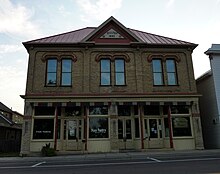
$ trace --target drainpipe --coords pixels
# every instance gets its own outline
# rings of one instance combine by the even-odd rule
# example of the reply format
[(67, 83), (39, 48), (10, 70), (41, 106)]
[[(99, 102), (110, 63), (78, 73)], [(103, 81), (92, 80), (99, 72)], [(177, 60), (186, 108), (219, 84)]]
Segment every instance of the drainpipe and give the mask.
[(171, 117), (171, 110), (169, 105), (168, 107), (168, 122), (169, 130), (169, 134), (170, 148), (173, 148), (173, 136), (172, 131), (173, 133), (172, 128), (171, 120), (172, 122)]
[(58, 131), (58, 109), (56, 105), (55, 110), (55, 132), (54, 145), (54, 149), (57, 150), (57, 143), (58, 133), (57, 129)]

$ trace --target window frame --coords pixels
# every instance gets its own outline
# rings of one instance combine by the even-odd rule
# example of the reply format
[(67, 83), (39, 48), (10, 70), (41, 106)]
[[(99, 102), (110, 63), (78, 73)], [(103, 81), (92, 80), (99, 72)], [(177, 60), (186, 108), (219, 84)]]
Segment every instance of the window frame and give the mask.
[[(56, 57), (50, 57), (52, 58), (48, 58), (46, 62), (46, 74), (45, 79), (46, 77), (45, 82), (45, 86), (52, 87), (58, 86), (56, 85), (58, 84), (57, 81), (58, 80), (57, 77), (58, 65), (58, 61)], [(56, 65), (55, 69), (56, 71), (49, 72), (49, 66), (48, 68), (49, 64), (49, 61), (51, 61), (54, 60), (56, 61)], [(48, 81), (49, 74), (55, 74), (55, 83), (50, 84)]]
[[(125, 73), (126, 75), (125, 64), (125, 60), (122, 58), (115, 58), (114, 63), (114, 72), (115, 80), (114, 85), (117, 86), (125, 86), (126, 84), (126, 77)], [(122, 60), (123, 62), (123, 70), (121, 71), (117, 71), (116, 65), (118, 64), (115, 62)], [(117, 84), (117, 74), (123, 74), (123, 79), (124, 77), (123, 81), (123, 84)]]
[[(100, 61), (100, 86), (111, 86), (111, 73), (112, 75), (111, 68), (111, 60), (108, 58), (102, 58)], [(109, 74), (109, 84), (102, 84), (102, 74)], [(102, 68), (102, 61), (109, 61), (109, 71), (103, 71)]]
[[(153, 60), (152, 58), (152, 66), (153, 80), (153, 85), (156, 86), (164, 86), (165, 82), (164, 84), (164, 75), (163, 64), (162, 59), (158, 58), (154, 58)], [(159, 61), (160, 63), (160, 71), (154, 71), (154, 63), (155, 61)], [(155, 78), (157, 77), (154, 75), (159, 74), (160, 74), (160, 79), (161, 77), (160, 81), (161, 79), (161, 84), (156, 84)]]
[[(71, 58), (62, 58), (61, 61), (61, 75), (60, 86), (65, 86), (63, 87), (68, 86), (66, 87), (71, 86), (72, 86), (72, 63), (73, 65), (72, 60)], [(63, 72), (63, 61), (67, 61), (66, 60), (70, 61), (70, 72)], [(70, 74), (70, 83), (66, 85), (64, 84), (63, 83), (63, 74)]]
[[(172, 58), (167, 58), (165, 63), (166, 65), (166, 69), (167, 83), (168, 86), (177, 86), (178, 84), (177, 71), (176, 60)], [(175, 70), (173, 71), (169, 70), (168, 67), (168, 63), (166, 62), (171, 61), (172, 61), (174, 67), (171, 68)], [(172, 74), (174, 76), (175, 84), (169, 83), (172, 81), (170, 80), (169, 79), (169, 74)]]

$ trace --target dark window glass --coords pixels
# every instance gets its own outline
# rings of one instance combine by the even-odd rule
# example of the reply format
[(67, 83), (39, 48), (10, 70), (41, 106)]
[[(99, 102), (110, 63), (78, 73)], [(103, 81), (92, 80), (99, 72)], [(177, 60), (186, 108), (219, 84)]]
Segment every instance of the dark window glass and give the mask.
[(125, 73), (124, 60), (122, 59), (116, 59), (115, 62), (115, 84), (118, 85), (125, 85)]
[(107, 138), (109, 137), (108, 132), (108, 118), (103, 118), (93, 117), (91, 118), (90, 116), (89, 121), (89, 138)]
[(41, 106), (35, 106), (35, 116), (54, 116), (55, 114), (55, 107), (51, 107)]
[(134, 115), (138, 115), (139, 114), (138, 110), (138, 106), (136, 104), (134, 107)]
[(118, 105), (118, 116), (130, 116), (131, 114), (131, 106), (122, 105)]
[(75, 140), (77, 137), (77, 120), (71, 120), (67, 122), (68, 124), (68, 139), (71, 140)]
[(162, 68), (162, 64), (160, 59), (153, 59), (152, 61), (153, 67), (153, 71), (154, 85), (163, 85), (163, 75)]
[(158, 105), (151, 105), (147, 106), (144, 106), (144, 115), (160, 115), (160, 106)]
[[(172, 124), (173, 136), (176, 137), (188, 136), (192, 136), (190, 120), (190, 117), (173, 117), (172, 120)], [(165, 132), (165, 136), (168, 137), (169, 137), (169, 129), (168, 118), (164, 118)]]
[[(176, 105), (178, 106), (170, 106), (171, 114), (189, 114), (189, 106), (183, 105), (178, 105), (180, 106)], [(164, 106), (163, 111), (164, 115), (167, 115), (168, 113), (168, 106)]]
[(101, 85), (110, 85), (111, 81), (111, 67), (110, 60), (108, 59), (102, 59), (101, 62)]
[(57, 139), (60, 139), (60, 133), (61, 125), (61, 121), (62, 120), (58, 119), (57, 128)]
[(47, 74), (46, 85), (51, 86), (56, 86), (57, 82), (57, 60), (55, 59), (48, 59), (47, 62)]
[(175, 60), (171, 59), (167, 59), (166, 62), (167, 77), (167, 81), (168, 79), (167, 84), (170, 85), (177, 85), (176, 74), (176, 67)]
[(33, 135), (33, 139), (53, 139), (54, 127), (54, 119), (35, 119), (34, 122)]
[(61, 80), (62, 78), (61, 83), (61, 85), (64, 86), (70, 86), (72, 82), (72, 60), (70, 59), (63, 59), (62, 62), (62, 75)]
[(89, 109), (89, 115), (108, 115), (108, 106), (90, 106)]
[(155, 119), (149, 119), (150, 134), (150, 138), (158, 138), (158, 133), (157, 124), (157, 120)]
[(132, 138), (131, 127), (131, 120), (126, 120), (126, 139), (131, 139)]
[(69, 117), (74, 116), (81, 116), (81, 107), (79, 106), (75, 106), (73, 107), (66, 107), (65, 110), (65, 116)]
[(135, 138), (140, 138), (140, 134), (139, 125), (139, 118), (135, 118)]
[(123, 121), (119, 119), (118, 122), (118, 139), (123, 139)]
[(172, 118), (173, 131), (173, 135), (174, 137), (181, 136), (192, 136), (190, 122), (190, 118), (188, 117), (176, 117)]

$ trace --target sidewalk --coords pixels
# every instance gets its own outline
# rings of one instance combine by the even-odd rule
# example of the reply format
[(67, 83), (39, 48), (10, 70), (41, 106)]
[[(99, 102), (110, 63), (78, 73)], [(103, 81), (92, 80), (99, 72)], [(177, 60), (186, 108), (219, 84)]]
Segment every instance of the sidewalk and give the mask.
[(103, 153), (94, 153), (88, 154), (90, 153), (82, 154), (73, 154), (61, 153), (63, 152), (58, 153), (58, 156), (50, 157), (43, 157), (39, 156), (31, 157), (2, 157), (0, 158), (0, 162), (5, 161), (9, 162), (12, 161), (21, 161), (23, 160), (34, 161), (51, 160), (49, 159), (59, 160), (66, 159), (64, 160), (78, 161), (103, 160), (107, 159), (111, 160), (134, 159), (141, 159), (150, 157), (167, 156), (167, 155), (174, 156), (203, 156), (220, 155), (220, 149), (202, 150), (184, 150), (180, 151), (168, 150), (159, 150), (153, 149), (155, 150), (149, 150), (144, 152), (136, 151), (138, 152), (133, 151), (129, 152), (130, 151), (124, 152)]

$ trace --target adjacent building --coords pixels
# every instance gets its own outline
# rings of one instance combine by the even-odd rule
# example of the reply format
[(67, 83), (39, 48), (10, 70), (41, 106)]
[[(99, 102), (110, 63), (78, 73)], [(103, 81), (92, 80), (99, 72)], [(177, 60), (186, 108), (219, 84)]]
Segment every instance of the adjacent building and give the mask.
[(0, 103), (0, 152), (18, 152), (20, 151), (21, 143), (21, 139), (22, 125), (20, 124), (15, 123), (13, 120), (14, 113), (18, 113), (16, 114), (23, 118), (22, 115), (17, 112), (13, 111), (1, 102)]
[(220, 44), (212, 44), (211, 48), (208, 49), (205, 53), (205, 54), (209, 56), (210, 61), (211, 69), (196, 80), (196, 81), (198, 92), (202, 94), (200, 98), (200, 106), (202, 125), (203, 130), (204, 144), (205, 148), (220, 148), (220, 68), (219, 70), (220, 64)]
[(198, 98), (192, 63), (192, 53), (197, 45), (195, 44), (128, 28), (111, 16), (98, 27), (89, 27), (69, 32), (30, 41), (22, 43), (28, 51), (29, 57), (26, 92), (21, 97), (25, 99), (23, 133), (21, 154), (28, 154), (32, 152), (39, 152), (46, 143), (50, 143), (52, 147), (59, 151), (104, 152), (117, 152), (123, 150), (139, 150), (171, 148), (176, 150), (189, 149), (203, 149), (203, 143)]

